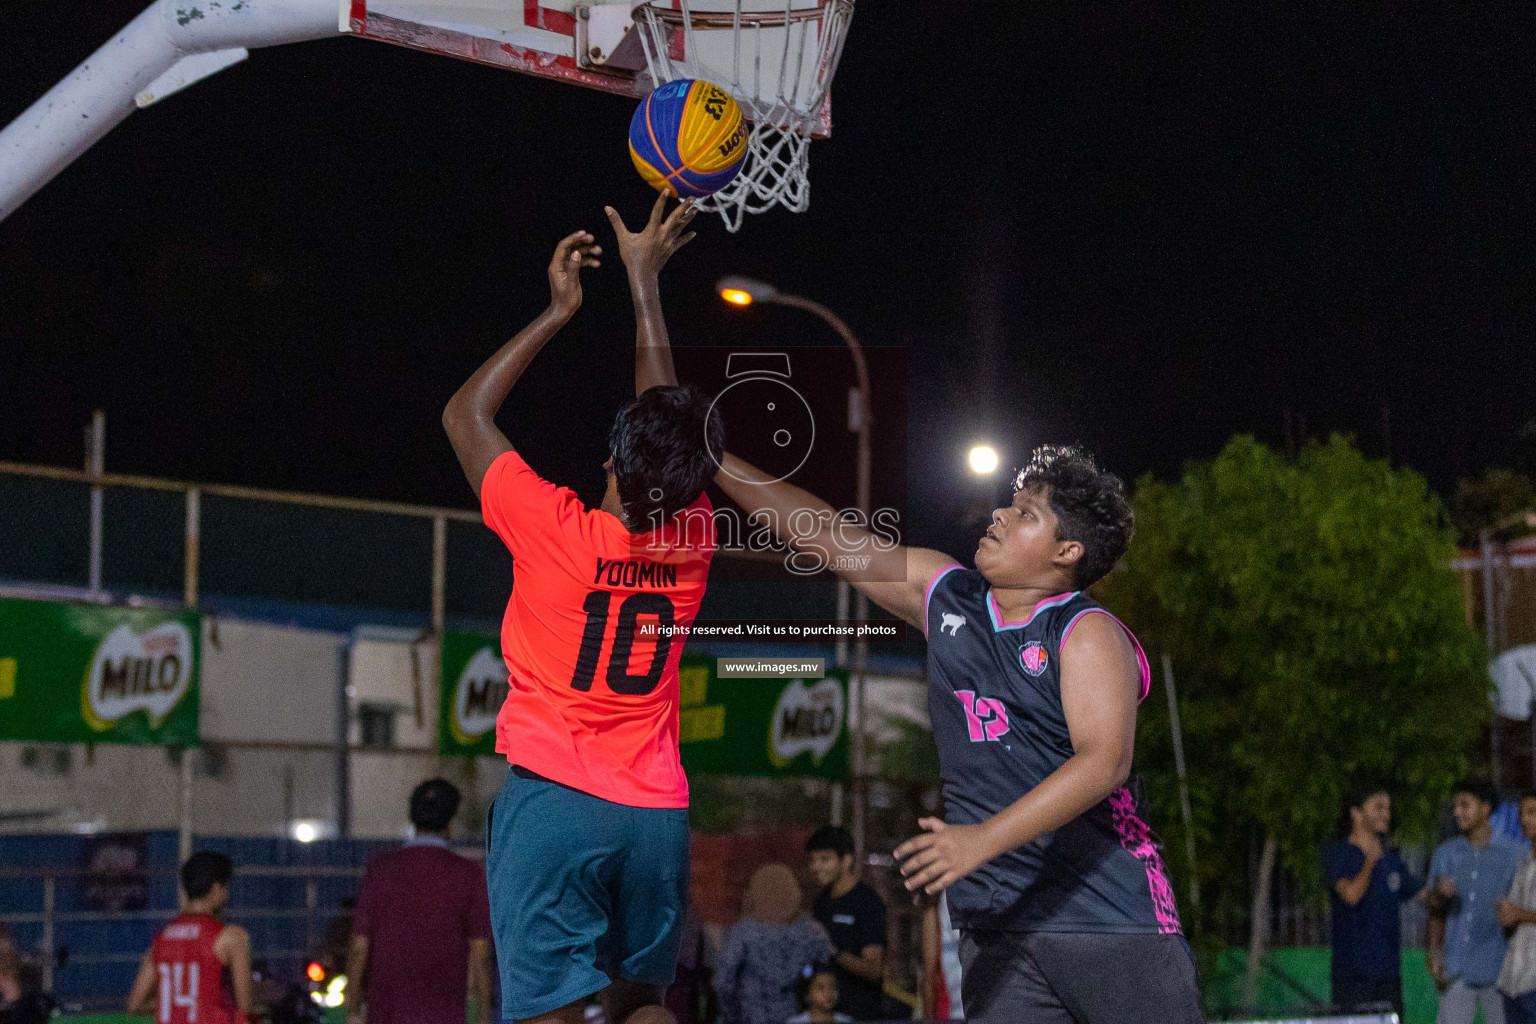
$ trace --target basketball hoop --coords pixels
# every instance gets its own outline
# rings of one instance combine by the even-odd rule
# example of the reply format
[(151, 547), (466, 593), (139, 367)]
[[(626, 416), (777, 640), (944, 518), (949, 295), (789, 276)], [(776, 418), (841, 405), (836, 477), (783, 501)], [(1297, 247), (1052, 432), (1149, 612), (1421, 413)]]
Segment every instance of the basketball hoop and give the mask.
[(715, 11), (700, 9), (711, 0), (676, 0), (677, 6), (659, 7), (670, 0), (649, 0), (633, 12), (652, 86), (683, 78), (705, 79), (729, 90), (751, 124), (742, 170), (725, 189), (698, 201), (699, 208), (719, 213), (731, 233), (739, 230), (745, 213), (760, 214), (777, 204), (797, 213), (809, 208), (808, 156), (811, 139), (826, 137), (831, 131), (829, 93), (852, 17), (854, 0), (786, 0), (775, 8), (764, 7), (765, 0), (714, 0)]

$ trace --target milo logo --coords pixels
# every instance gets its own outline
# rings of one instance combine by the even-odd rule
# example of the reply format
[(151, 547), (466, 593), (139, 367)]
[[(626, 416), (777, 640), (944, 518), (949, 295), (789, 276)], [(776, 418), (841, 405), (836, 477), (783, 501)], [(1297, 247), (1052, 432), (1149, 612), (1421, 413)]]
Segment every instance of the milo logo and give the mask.
[(152, 727), (158, 727), (189, 689), (193, 670), (193, 638), (187, 626), (178, 621), (167, 621), (138, 636), (127, 622), (116, 627), (98, 646), (82, 685), (82, 714), (91, 730), (108, 731), (133, 712), (147, 711)]
[(769, 741), (769, 758), (775, 766), (783, 767), (800, 754), (809, 752), (818, 763), (829, 754), (842, 730), (845, 714), (843, 689), (837, 680), (829, 678), (809, 684), (802, 680), (791, 681), (782, 693), (772, 714)]
[(449, 727), (455, 741), (464, 746), (473, 745), (495, 728), (498, 713), (508, 694), (508, 669), (494, 647), (486, 646), (476, 652), (461, 672), (454, 685), (453, 709)]

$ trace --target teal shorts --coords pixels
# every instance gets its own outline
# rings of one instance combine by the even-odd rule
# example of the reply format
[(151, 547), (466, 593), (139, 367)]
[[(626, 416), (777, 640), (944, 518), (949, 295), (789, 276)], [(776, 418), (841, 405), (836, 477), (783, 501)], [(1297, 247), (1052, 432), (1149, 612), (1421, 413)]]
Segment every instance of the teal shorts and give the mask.
[(487, 825), (487, 868), (490, 908), (501, 984), (503, 1020), (519, 1020), (547, 1013), (591, 995), (620, 980), (663, 986), (672, 983), (688, 905), (689, 835), (687, 810), (631, 807), (604, 800), (513, 766), (490, 812)]

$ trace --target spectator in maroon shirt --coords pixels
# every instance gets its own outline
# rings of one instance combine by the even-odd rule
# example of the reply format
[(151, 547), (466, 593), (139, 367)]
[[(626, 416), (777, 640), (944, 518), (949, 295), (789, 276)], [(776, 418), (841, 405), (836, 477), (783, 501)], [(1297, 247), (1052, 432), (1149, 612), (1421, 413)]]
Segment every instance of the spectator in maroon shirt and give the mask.
[(432, 779), (416, 787), (410, 799), (410, 816), (416, 835), (403, 848), (375, 857), (367, 867), (354, 913), (348, 956), (350, 1023), (361, 1024), (366, 1006), (366, 1024), (465, 1024), (467, 997), (473, 994), (478, 1023), (485, 1024), (490, 1020), (490, 983), (491, 931), (484, 867), (452, 852), (447, 845), (450, 823), (461, 801), (459, 790), (446, 780)]

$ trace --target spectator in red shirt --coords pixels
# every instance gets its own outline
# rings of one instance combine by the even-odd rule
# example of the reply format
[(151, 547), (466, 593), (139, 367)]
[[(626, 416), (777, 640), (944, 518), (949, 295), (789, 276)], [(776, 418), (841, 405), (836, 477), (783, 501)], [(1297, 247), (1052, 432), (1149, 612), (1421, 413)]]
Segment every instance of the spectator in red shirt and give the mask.
[(347, 963), (350, 993), (349, 1022), (362, 1022), (365, 1005), (367, 1024), (465, 1024), (467, 997), (473, 996), (477, 1022), (487, 1024), (490, 1018), (489, 966), (491, 957), (491, 931), (485, 875), (481, 866), (448, 849), (449, 827), (462, 799), (458, 789), (440, 777), (422, 783), (411, 794), (409, 812), (416, 836), (402, 848), (376, 857), (368, 864), (354, 914)]

